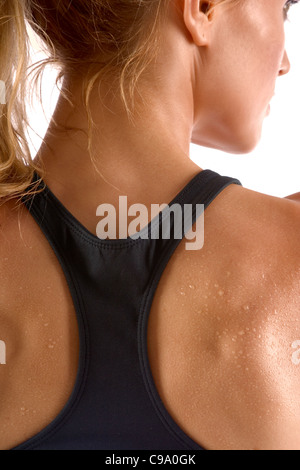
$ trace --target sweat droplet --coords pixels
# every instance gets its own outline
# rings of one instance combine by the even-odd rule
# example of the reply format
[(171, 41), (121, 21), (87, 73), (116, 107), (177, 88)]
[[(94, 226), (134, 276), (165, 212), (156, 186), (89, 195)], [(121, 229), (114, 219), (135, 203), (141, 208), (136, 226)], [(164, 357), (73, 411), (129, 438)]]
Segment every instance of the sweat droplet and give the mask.
[(195, 289), (195, 286), (193, 285), (189, 285), (190, 290), (191, 289)]
[(219, 290), (218, 292), (219, 296), (223, 296), (224, 294), (224, 290)]

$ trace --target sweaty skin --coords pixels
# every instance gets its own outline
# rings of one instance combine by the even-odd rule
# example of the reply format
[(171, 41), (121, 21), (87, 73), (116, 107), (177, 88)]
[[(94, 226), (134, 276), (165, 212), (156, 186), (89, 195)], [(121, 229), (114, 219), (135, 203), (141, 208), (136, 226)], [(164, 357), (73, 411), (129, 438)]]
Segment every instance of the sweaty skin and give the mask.
[[(202, 251), (190, 253), (180, 244), (162, 276), (151, 310), (148, 333), (148, 351), (153, 377), (166, 408), (186, 433), (206, 449), (300, 449), (299, 368), (292, 360), (296, 351), (292, 346), (300, 337), (300, 257), (299, 236), (300, 216), (299, 195), (281, 200), (231, 184), (205, 211), (205, 242)], [(119, 195), (128, 195), (128, 205), (142, 203), (149, 209), (152, 203), (168, 203), (190, 179), (201, 170), (189, 157), (190, 142), (242, 155), (253, 150), (260, 139), (263, 121), (278, 78), (289, 71), (290, 66), (285, 49), (283, 0), (245, 0), (231, 7), (221, 6), (210, 15), (203, 14), (203, 0), (172, 0), (170, 4), (159, 57), (142, 82), (135, 125), (129, 122), (120, 101), (110, 92), (107, 84), (94, 88), (90, 102), (95, 128), (93, 144), (97, 151), (96, 163), (105, 180), (94, 169), (87, 150), (87, 138), (83, 132), (59, 133), (51, 122), (45, 142), (36, 156), (46, 169), (45, 182), (62, 203), (91, 233), (96, 234), (96, 208), (103, 202), (117, 206)], [(64, 406), (73, 389), (77, 370), (79, 345), (76, 319), (70, 293), (57, 259), (41, 231), (25, 211), (12, 212), (13, 200), (0, 209), (0, 333), (7, 346), (7, 364), (0, 367), (0, 448), (8, 449), (33, 436), (53, 420)], [(73, 94), (74, 110), (62, 96), (53, 114), (57, 122), (87, 130), (87, 118), (81, 98), (80, 77), (68, 77), (63, 84)], [(19, 234), (19, 223), (22, 228), (22, 239)]]

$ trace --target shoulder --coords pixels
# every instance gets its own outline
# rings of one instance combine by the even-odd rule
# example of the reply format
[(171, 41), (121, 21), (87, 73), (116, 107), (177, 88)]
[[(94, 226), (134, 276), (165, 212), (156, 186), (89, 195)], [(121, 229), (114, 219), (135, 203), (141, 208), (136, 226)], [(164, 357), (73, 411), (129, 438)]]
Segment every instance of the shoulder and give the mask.
[(9, 303), (11, 304), (15, 298), (15, 289), (18, 288), (18, 283), (21, 276), (25, 276), (31, 272), (33, 262), (30, 257), (30, 251), (33, 241), (37, 239), (35, 235), (36, 229), (35, 225), (29, 217), (26, 217), (27, 211), (25, 207), (20, 205), (18, 199), (11, 199), (0, 206), (0, 278), (1, 288), (0, 305), (4, 306)]
[[(200, 280), (208, 296), (207, 302), (199, 298), (199, 305), (202, 312), (198, 320), (206, 332), (202, 342), (201, 351), (207, 360), (205, 378), (214, 377), (214, 371), (219, 370), (221, 375), (210, 382), (212, 395), (230, 413), (222, 412), (223, 425), (230, 429), (230, 414), (236, 415), (234, 426), (239, 432), (231, 437), (235, 447), (268, 448), (299, 448), (300, 442), (293, 435), (293, 430), (300, 425), (299, 400), (299, 373), (291, 359), (297, 353), (291, 346), (300, 339), (300, 204), (296, 200), (276, 198), (240, 187), (232, 188), (206, 215), (206, 249), (201, 256), (210, 266), (207, 273), (208, 285), (206, 289), (204, 277), (200, 274)], [(222, 389), (226, 392), (226, 397), (219, 394)], [(281, 426), (285, 429), (282, 438)]]
[[(1, 291), (0, 300), (0, 320), (3, 319), (4, 312), (7, 310), (7, 305), (10, 304), (12, 299), (16, 295), (13, 291), (14, 287), (14, 280), (18, 271), (19, 249), (20, 243), (17, 241), (21, 238), (18, 234), (18, 216), (15, 209), (16, 205), (15, 201), (11, 200), (0, 205), (0, 287)], [(4, 324), (0, 324), (2, 329)]]
[[(176, 420), (204, 448), (238, 449), (283, 447), (287, 444), (281, 438), (281, 429), (278, 423), (282, 423), (289, 441), (294, 425), (300, 425), (300, 415), (296, 406), (300, 399), (298, 375), (292, 367), (290, 345), (300, 337), (300, 245), (299, 241), (300, 221), (300, 206), (294, 201), (269, 196), (235, 185), (230, 185), (206, 208), (204, 215), (204, 244), (202, 250), (185, 252), (183, 243), (179, 245), (162, 277), (150, 316), (148, 338), (152, 348), (149, 352), (154, 371), (157, 385), (166, 405)], [(285, 408), (285, 403), (295, 403), (292, 410)], [(290, 411), (296, 416), (290, 421)], [(292, 444), (299, 447), (300, 441)]]
[[(266, 261), (271, 250), (279, 256), (284, 254), (284, 250), (298, 252), (300, 247), (299, 239), (300, 223), (300, 203), (295, 199), (280, 198), (267, 195), (236, 185), (229, 185), (205, 211), (206, 231), (206, 244), (215, 243), (220, 247), (228, 242), (228, 248), (232, 247), (231, 256), (245, 255), (243, 261), (250, 260), (250, 254), (266, 254), (261, 258), (262, 262)], [(214, 237), (214, 230), (218, 231)]]
[[(204, 246), (197, 256), (201, 265), (205, 259), (204, 270), (205, 277), (213, 279), (215, 285), (220, 286), (220, 292), (224, 292), (224, 297), (231, 313), (236, 312), (235, 318), (238, 325), (240, 312), (248, 305), (254, 315), (258, 315), (260, 319), (263, 315), (262, 304), (265, 304), (263, 310), (270, 308), (275, 308), (276, 303), (288, 302), (293, 288), (300, 285), (300, 204), (295, 201), (271, 196), (260, 193), (238, 186), (232, 185), (227, 193), (225, 192), (218, 202), (207, 209), (205, 219), (205, 237)], [(203, 283), (203, 272), (195, 273)], [(300, 309), (300, 289), (297, 294)], [(223, 296), (219, 299), (222, 303)]]
[(291, 195), (285, 197), (285, 199), (294, 201), (300, 203), (300, 192), (296, 193), (295, 193)]
[(16, 244), (18, 237), (20, 238), (19, 232), (18, 225), (23, 208), (20, 204), (17, 199), (12, 199), (5, 202), (0, 205), (0, 260), (1, 262), (1, 257), (8, 253), (9, 247), (16, 249)]

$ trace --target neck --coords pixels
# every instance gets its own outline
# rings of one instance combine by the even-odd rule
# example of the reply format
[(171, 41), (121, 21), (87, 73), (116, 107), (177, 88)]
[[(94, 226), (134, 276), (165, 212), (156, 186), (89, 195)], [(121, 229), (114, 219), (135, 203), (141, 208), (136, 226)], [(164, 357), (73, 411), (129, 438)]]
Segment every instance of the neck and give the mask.
[[(92, 144), (95, 166), (91, 162), (88, 147), (88, 121), (81, 94), (81, 82), (68, 81), (67, 90), (71, 95), (74, 108), (61, 94), (50, 125), (37, 156), (37, 161), (42, 162), (46, 170), (55, 179), (62, 180), (62, 174), (71, 179), (89, 182), (92, 178), (99, 183), (101, 178), (123, 191), (137, 185), (138, 181), (144, 186), (153, 187), (159, 175), (163, 176), (176, 174), (179, 182), (182, 174), (200, 171), (200, 168), (191, 161), (189, 155), (193, 116), (188, 116), (180, 104), (180, 100), (175, 100), (171, 89), (164, 93), (162, 88), (151, 94), (147, 89), (141, 95), (149, 97), (144, 105), (142, 98), (137, 104), (137, 111), (133, 123), (129, 120), (122, 104), (101, 84), (101, 96), (97, 85), (93, 89), (90, 100), (91, 115), (95, 124), (92, 135)], [(54, 123), (71, 127), (77, 127), (77, 131), (60, 132)], [(99, 177), (96, 173), (98, 169)]]

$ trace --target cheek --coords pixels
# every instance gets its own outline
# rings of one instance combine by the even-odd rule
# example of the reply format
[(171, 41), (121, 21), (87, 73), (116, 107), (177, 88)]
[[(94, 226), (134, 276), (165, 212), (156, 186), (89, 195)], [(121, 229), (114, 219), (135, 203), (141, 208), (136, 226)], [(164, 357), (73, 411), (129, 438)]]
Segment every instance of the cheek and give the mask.
[(252, 150), (257, 144), (261, 134), (262, 124), (268, 104), (274, 92), (275, 85), (284, 51), (284, 34), (283, 23), (273, 21), (272, 26), (262, 27), (257, 18), (247, 18), (242, 21), (228, 21), (225, 26), (217, 31), (213, 47), (205, 60), (206, 73), (201, 75), (201, 67), (199, 67), (199, 78), (197, 91), (199, 108), (198, 121), (195, 127), (195, 140), (216, 148), (225, 148), (228, 152), (239, 153), (246, 153)]
[(245, 36), (242, 42), (229, 44), (224, 50), (222, 54), (216, 55), (218, 58), (211, 70), (210, 82), (215, 84), (205, 96), (212, 96), (212, 102), (209, 104), (216, 109), (224, 116), (224, 109), (238, 122), (244, 122), (249, 120), (252, 125), (251, 119), (257, 119), (272, 97), (284, 50), (284, 42), (277, 38), (276, 40), (265, 39), (261, 36)]
[(278, 77), (281, 65), (282, 60), (284, 55), (285, 45), (285, 37), (278, 30), (273, 33), (274, 34), (269, 36), (263, 41), (258, 50), (256, 56), (257, 61), (256, 64), (256, 71), (258, 78), (261, 74), (265, 78), (265, 82), (261, 82), (261, 88), (271, 85), (274, 88), (275, 83)]
[(277, 43), (258, 48), (253, 42), (249, 48), (249, 44), (237, 46), (229, 51), (218, 55), (220, 59), (213, 64), (207, 77), (199, 88), (199, 120), (195, 128), (195, 138), (200, 144), (226, 150), (231, 153), (249, 153), (255, 148), (261, 136), (262, 125), (268, 104), (272, 97), (281, 59)]
[(229, 15), (228, 21), (223, 28), (217, 32), (214, 55), (215, 61), (213, 73), (222, 78), (224, 91), (230, 100), (239, 99), (242, 95), (244, 106), (247, 102), (254, 107), (264, 105), (264, 100), (271, 98), (280, 67), (281, 60), (283, 56), (285, 43), (284, 30), (284, 24), (280, 15), (274, 17), (273, 7), (264, 9), (257, 7), (256, 2), (250, 2), (242, 15), (240, 10), (234, 14)]
[(284, 41), (261, 37), (250, 37), (242, 44), (236, 46), (232, 55), (228, 54), (228, 59), (227, 68), (229, 80), (226, 80), (226, 85), (229, 93), (232, 99), (237, 98), (237, 100), (242, 97), (243, 103), (248, 107), (255, 109), (265, 105), (265, 100), (270, 100), (272, 96), (280, 67), (280, 64), (284, 49)]

